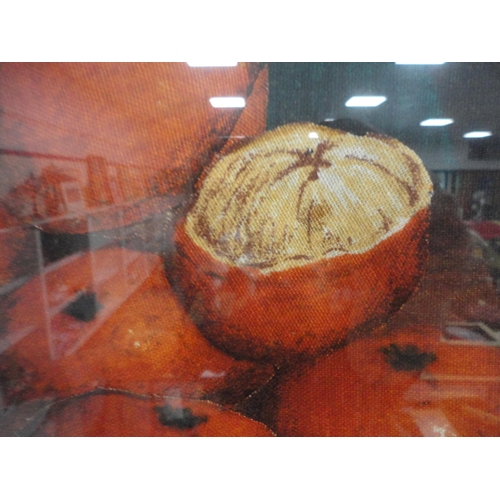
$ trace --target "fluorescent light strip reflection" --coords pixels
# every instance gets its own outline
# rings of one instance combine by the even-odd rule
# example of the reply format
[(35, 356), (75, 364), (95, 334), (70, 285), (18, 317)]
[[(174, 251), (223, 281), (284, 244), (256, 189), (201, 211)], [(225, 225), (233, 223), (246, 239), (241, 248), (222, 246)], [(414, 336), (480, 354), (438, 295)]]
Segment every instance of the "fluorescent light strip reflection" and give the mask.
[(489, 131), (471, 131), (473, 132), (469, 132), (463, 135), (464, 138), (482, 138), (491, 136), (493, 134)]
[(395, 62), (395, 64), (400, 65), (441, 65), (446, 63), (444, 62)]
[(236, 67), (238, 63), (236, 62), (187, 62), (188, 66), (193, 67)]
[(211, 104), (214, 108), (241, 108), (245, 107), (245, 99), (241, 97), (213, 97), (209, 99)]
[(388, 99), (384, 96), (352, 96), (345, 104), (346, 107), (374, 107), (378, 106)]
[(453, 123), (453, 119), (443, 118), (434, 118), (432, 119), (428, 119), (421, 122), (420, 123), (421, 126), (445, 126), (450, 124)]

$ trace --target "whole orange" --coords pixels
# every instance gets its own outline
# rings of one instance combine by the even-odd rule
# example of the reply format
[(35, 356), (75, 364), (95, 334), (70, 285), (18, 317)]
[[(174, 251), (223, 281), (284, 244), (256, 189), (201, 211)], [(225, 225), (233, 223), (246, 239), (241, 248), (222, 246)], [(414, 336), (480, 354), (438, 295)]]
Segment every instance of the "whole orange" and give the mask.
[(278, 435), (288, 436), (500, 436), (500, 348), (491, 344), (466, 345), (443, 341), (443, 331), (431, 326), (414, 325), (380, 337), (354, 341), (348, 346), (288, 374), (280, 381), (276, 394), (276, 428)]
[(161, 400), (141, 399), (121, 394), (104, 393), (106, 394), (92, 394), (55, 403), (48, 412), (44, 420), (32, 434), (36, 436), (67, 437), (93, 436), (106, 437), (148, 436), (153, 437), (200, 437), (204, 436), (221, 437), (227, 436), (236, 437), (270, 437), (274, 435), (265, 425), (232, 411), (207, 401), (185, 400), (166, 398)]
[[(274, 374), (271, 366), (236, 360), (212, 347), (201, 334), (181, 306), (166, 280), (161, 259), (155, 255), (117, 248), (107, 248), (72, 257), (50, 273), (32, 279), (12, 295), (12, 306), (7, 311), (7, 337), (13, 344), (0, 355), (0, 379), (4, 402), (10, 404), (22, 400), (50, 397), (62, 398), (81, 394), (100, 388), (128, 391), (144, 395), (175, 396), (204, 399), (209, 398), (218, 402), (235, 403), (265, 384)], [(48, 308), (43, 306), (43, 288), (48, 300)], [(22, 339), (17, 338), (23, 331), (28, 332)]]

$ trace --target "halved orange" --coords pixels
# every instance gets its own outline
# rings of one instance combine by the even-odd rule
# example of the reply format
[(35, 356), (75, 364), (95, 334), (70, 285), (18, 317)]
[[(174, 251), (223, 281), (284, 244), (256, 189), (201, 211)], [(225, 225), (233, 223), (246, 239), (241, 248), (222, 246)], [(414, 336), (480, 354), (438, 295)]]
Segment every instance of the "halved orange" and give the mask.
[(173, 281), (204, 335), (216, 346), (240, 358), (278, 361), (299, 356), (318, 356), (345, 339), (350, 332), (378, 325), (405, 302), (421, 278), (427, 254), (428, 207), (433, 186), (424, 166), (415, 153), (394, 139), (372, 134), (361, 137), (309, 123), (284, 125), (227, 154), (212, 166), (202, 184), (197, 201), (177, 229)]

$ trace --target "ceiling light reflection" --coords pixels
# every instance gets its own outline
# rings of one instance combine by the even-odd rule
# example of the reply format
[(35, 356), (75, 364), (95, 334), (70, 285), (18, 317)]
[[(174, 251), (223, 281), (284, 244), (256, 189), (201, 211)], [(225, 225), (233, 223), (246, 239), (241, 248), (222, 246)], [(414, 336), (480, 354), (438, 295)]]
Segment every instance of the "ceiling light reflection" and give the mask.
[(237, 66), (238, 62), (187, 62), (188, 66), (193, 67), (233, 67)]
[(310, 132), (308, 135), (309, 138), (315, 139), (319, 138), (318, 134), (315, 132)]
[(241, 108), (245, 107), (245, 99), (241, 97), (213, 97), (209, 99), (211, 104), (214, 108)]
[(453, 119), (445, 118), (434, 118), (430, 119), (427, 119), (421, 122), (420, 123), (421, 126), (445, 126), (450, 124), (453, 123)]
[(395, 62), (395, 64), (400, 65), (441, 65), (446, 63), (444, 62)]
[(463, 135), (464, 138), (479, 138), (488, 137), (492, 135), (493, 134), (489, 131), (472, 131)]
[(374, 107), (378, 106), (388, 99), (384, 96), (352, 96), (345, 104), (346, 107)]

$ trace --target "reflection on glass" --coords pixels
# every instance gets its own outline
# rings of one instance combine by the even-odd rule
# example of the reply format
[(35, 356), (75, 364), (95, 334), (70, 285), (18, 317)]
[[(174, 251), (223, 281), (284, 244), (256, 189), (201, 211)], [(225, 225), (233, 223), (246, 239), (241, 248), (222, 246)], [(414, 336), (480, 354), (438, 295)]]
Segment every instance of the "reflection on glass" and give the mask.
[(462, 136), (465, 138), (479, 138), (488, 137), (492, 135), (491, 131), (473, 131), (466, 133)]
[[(232, 63), (221, 59), (217, 62), (142, 64), (1, 64), (0, 72), (0, 435), (153, 435), (432, 436), (500, 436), (500, 142), (497, 125), (500, 65), (481, 63), (402, 62), (398, 63)], [(429, 217), (428, 256), (411, 266), (404, 264), (420, 240), (410, 236), (381, 262), (383, 270), (371, 271), (361, 262), (329, 270), (343, 286), (332, 287), (326, 272), (312, 272), (309, 261), (301, 267), (308, 280), (297, 279), (297, 264), (323, 248), (338, 253), (370, 234), (381, 243), (391, 222), (382, 209), (394, 203), (394, 221), (414, 199), (415, 169), (403, 159), (396, 165), (366, 147), (374, 139), (389, 143), (395, 138), (420, 156), (434, 184)], [(216, 256), (211, 261), (203, 251), (183, 253), (182, 226), (195, 206), (199, 228), (218, 227), (207, 234), (206, 247)], [(258, 152), (252, 141), (266, 131), (300, 121), (300, 138), (279, 136), (271, 151)], [(267, 332), (278, 361), (256, 356), (260, 331)], [(312, 353), (317, 332), (325, 349), (308, 356), (286, 357), (280, 342), (291, 342), (299, 353)], [(291, 264), (274, 270), (276, 241), (279, 247)], [(242, 168), (217, 173), (216, 163), (230, 164), (229, 158)], [(330, 334), (339, 324), (343, 341), (332, 345)], [(219, 256), (235, 249), (239, 252), (232, 261), (218, 262)], [(357, 325), (370, 312), (384, 321)], [(255, 260), (260, 256), (272, 266), (261, 273)], [(301, 237), (293, 218), (309, 221)], [(401, 168), (408, 168), (408, 180), (394, 180)], [(322, 138), (334, 129), (337, 136), (329, 145)], [(261, 274), (274, 279), (260, 289)], [(210, 172), (218, 174), (220, 184), (211, 185)], [(273, 226), (273, 211), (285, 207)], [(347, 136), (349, 146), (334, 149)], [(427, 197), (431, 185), (419, 186)], [(344, 227), (345, 240), (334, 231)], [(258, 157), (258, 169), (249, 170)]]
[(376, 107), (378, 106), (387, 100), (387, 98), (383, 96), (352, 96), (345, 104), (346, 107)]
[(241, 97), (213, 97), (209, 99), (211, 104), (214, 108), (241, 108), (245, 106), (245, 99)]
[(419, 62), (415, 61), (411, 62), (411, 60), (408, 62), (395, 62), (395, 64), (400, 65), (441, 65), (446, 63), (444, 62)]
[(445, 118), (432, 118), (421, 121), (420, 124), (422, 126), (427, 126), (431, 127), (434, 126), (438, 127), (441, 126), (445, 126), (453, 123), (453, 119)]
[(202, 62), (188, 62), (187, 64), (191, 67), (234, 67), (238, 65), (238, 63), (236, 62), (210, 62), (204, 61)]

